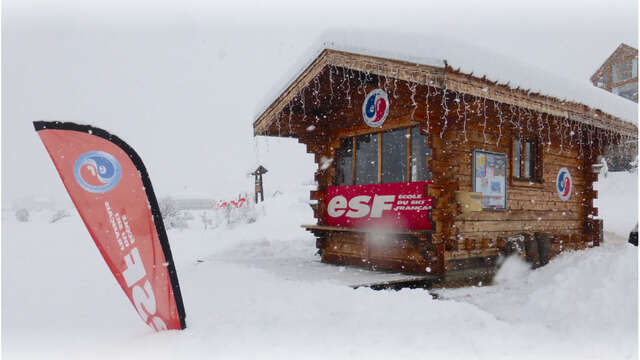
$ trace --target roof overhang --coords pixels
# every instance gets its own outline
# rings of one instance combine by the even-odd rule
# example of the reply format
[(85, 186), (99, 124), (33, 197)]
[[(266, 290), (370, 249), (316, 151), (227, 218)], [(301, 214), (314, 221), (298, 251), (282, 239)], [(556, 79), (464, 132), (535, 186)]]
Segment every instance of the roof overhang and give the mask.
[[(512, 88), (507, 84), (499, 84), (484, 77), (480, 78), (452, 68), (445, 63), (442, 67), (414, 63), (330, 49), (324, 49), (316, 58), (266, 109), (253, 123), (254, 135), (266, 135), (270, 127), (276, 122), (279, 115), (288, 104), (327, 66), (335, 66), (380, 76), (388, 77), (470, 95), (571, 120), (626, 136), (637, 138), (637, 126), (602, 111), (579, 103), (568, 101), (518, 88)], [(283, 136), (296, 136), (293, 134), (287, 134)]]

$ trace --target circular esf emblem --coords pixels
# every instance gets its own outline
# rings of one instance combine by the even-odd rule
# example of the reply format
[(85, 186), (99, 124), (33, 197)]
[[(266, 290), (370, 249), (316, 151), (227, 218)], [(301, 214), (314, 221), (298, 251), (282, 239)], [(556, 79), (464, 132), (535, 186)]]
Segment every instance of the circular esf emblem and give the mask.
[(111, 190), (117, 185), (121, 177), (121, 166), (114, 156), (105, 152), (99, 151), (90, 151), (79, 156), (74, 165), (74, 176), (79, 185), (87, 191), (94, 193), (104, 193)]
[(390, 105), (387, 93), (382, 89), (375, 89), (366, 95), (362, 108), (363, 118), (366, 124), (371, 127), (381, 127), (389, 113), (389, 105)]
[(556, 181), (556, 189), (559, 196), (562, 201), (566, 201), (570, 199), (573, 185), (571, 176), (569, 170), (565, 168), (561, 168), (558, 173)]

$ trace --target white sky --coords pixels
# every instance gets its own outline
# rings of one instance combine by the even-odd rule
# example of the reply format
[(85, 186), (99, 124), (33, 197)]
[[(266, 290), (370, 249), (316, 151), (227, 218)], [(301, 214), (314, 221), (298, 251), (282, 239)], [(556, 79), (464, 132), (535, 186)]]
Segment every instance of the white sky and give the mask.
[(4, 0), (2, 14), (2, 201), (4, 209), (21, 197), (44, 196), (60, 201), (68, 198), (50, 159), (30, 123), (35, 120), (62, 120), (93, 124), (120, 136), (138, 151), (149, 170), (157, 194), (194, 194), (219, 198), (234, 196), (237, 191), (251, 191), (252, 184), (245, 174), (256, 167), (258, 160), (270, 170), (265, 177), (266, 191), (274, 190), (277, 184), (295, 184), (312, 179), (314, 168), (311, 157), (297, 141), (253, 140), (252, 131), (255, 109), (295, 64), (309, 60), (301, 57), (323, 32), (336, 28), (411, 33), (433, 36), (443, 35), (468, 42), (576, 80), (585, 81), (622, 41), (637, 48), (638, 33), (637, 2), (629, 0), (585, 1), (457, 1), (452, 5), (437, 1), (318, 1), (310, 2), (246, 1), (223, 5), (210, 1), (64, 1)]

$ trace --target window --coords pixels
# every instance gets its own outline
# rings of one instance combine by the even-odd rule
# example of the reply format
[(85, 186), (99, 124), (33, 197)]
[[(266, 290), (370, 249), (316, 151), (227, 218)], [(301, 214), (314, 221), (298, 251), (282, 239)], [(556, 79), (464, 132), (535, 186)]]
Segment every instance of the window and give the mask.
[(603, 88), (607, 86), (607, 83), (606, 78), (604, 74), (600, 74), (600, 75), (598, 79), (597, 86)]
[(522, 180), (538, 182), (542, 182), (541, 161), (540, 154), (537, 141), (532, 139), (522, 139), (518, 137), (513, 138), (512, 161), (512, 177), (517, 180)]
[(422, 135), (418, 127), (412, 127), (410, 131), (411, 152), (410, 154), (411, 170), (410, 177), (412, 181), (425, 181), (430, 180), (430, 173), (426, 162), (427, 158), (431, 156), (430, 148), (427, 145), (427, 140), (426, 136)]
[(335, 185), (353, 185), (353, 157), (353, 146), (354, 138), (345, 138), (341, 139), (340, 146), (336, 153), (336, 170)]
[(408, 182), (407, 163), (407, 153), (408, 149), (407, 142), (408, 134), (407, 129), (401, 129), (384, 132), (381, 134), (383, 147), (381, 155), (382, 157), (381, 182), (385, 183)]
[(637, 100), (638, 90), (638, 85), (636, 82), (632, 82), (618, 87), (613, 88), (612, 91), (614, 94), (633, 100)]
[(637, 76), (637, 59), (633, 59), (618, 63), (613, 64), (612, 68), (613, 82), (620, 82), (631, 78)]
[(521, 176), (521, 170), (520, 166), (521, 162), (521, 142), (519, 137), (516, 137), (513, 142), (513, 158), (512, 162), (513, 176), (515, 178), (520, 178)]
[(378, 175), (378, 134), (367, 134), (355, 138), (356, 153), (355, 180), (355, 185), (377, 183)]
[(418, 181), (426, 181), (430, 179), (430, 173), (427, 167), (427, 159), (430, 155), (430, 150), (427, 145), (427, 137), (421, 134), (418, 127), (391, 130), (379, 133), (368, 134), (341, 139), (339, 148), (336, 152), (336, 175), (334, 181), (334, 185), (353, 185)]

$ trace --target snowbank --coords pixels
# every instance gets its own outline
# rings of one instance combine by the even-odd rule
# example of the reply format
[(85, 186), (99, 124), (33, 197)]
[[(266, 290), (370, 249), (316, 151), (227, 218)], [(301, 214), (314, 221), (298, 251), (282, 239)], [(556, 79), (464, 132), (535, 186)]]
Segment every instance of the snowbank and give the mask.
[(598, 182), (593, 186), (598, 192), (598, 199), (594, 202), (594, 206), (598, 208), (599, 218), (603, 219), (604, 231), (618, 235), (626, 240), (631, 230), (638, 221), (638, 179), (637, 172), (632, 173), (626, 172), (609, 172), (607, 176), (599, 175)]
[(255, 210), (262, 211), (255, 222), (205, 230), (197, 226), (168, 232), (187, 313), (187, 330), (155, 334), (142, 323), (104, 263), (77, 214), (50, 225), (46, 216), (37, 216), (30, 222), (20, 223), (12, 216), (3, 217), (2, 285), (3, 355), (7, 359), (84, 359), (88, 358), (121, 359), (301, 358), (408, 359), (443, 358), (450, 359), (637, 358), (637, 248), (621, 243), (562, 255), (544, 267), (531, 272), (516, 262), (504, 267), (495, 286), (441, 291), (442, 300), (435, 300), (425, 290), (375, 291), (366, 288), (352, 289), (345, 284), (387, 279), (391, 275), (320, 263), (315, 253), (314, 238), (298, 226), (314, 220), (308, 204), (308, 186), (300, 186), (269, 198)]
[(522, 326), (539, 326), (551, 332), (562, 334), (562, 343), (582, 343), (586, 350), (591, 349), (595, 353), (610, 354), (601, 358), (626, 358), (633, 354), (637, 346), (638, 297), (637, 248), (628, 244), (608, 244), (601, 247), (578, 252), (565, 253), (551, 261), (548, 265), (533, 271), (517, 257), (508, 259), (496, 276), (497, 285), (480, 288), (467, 288), (441, 291), (442, 298), (472, 303), (503, 321)]

